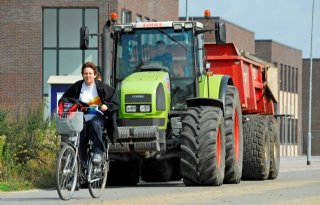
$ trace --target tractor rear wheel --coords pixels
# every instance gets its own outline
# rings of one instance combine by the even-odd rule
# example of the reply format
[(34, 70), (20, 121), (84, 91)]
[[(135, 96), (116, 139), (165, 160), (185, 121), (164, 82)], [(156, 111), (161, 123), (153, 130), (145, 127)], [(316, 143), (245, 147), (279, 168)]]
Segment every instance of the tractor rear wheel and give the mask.
[(141, 176), (142, 180), (146, 182), (165, 182), (170, 180), (172, 173), (172, 162), (167, 159), (159, 160), (152, 158), (147, 158), (149, 159), (144, 159), (143, 162)]
[(243, 164), (243, 168), (242, 175), (243, 179), (258, 180), (263, 180), (267, 179), (269, 175), (270, 165), (270, 140), (268, 128), (268, 121), (266, 116), (256, 115), (246, 115), (247, 120), (244, 124), (243, 128), (244, 132), (244, 147)]
[(224, 183), (240, 183), (242, 175), (243, 147), (243, 139), (242, 116), (240, 103), (239, 96), (237, 89), (233, 86), (228, 86), (226, 90), (225, 103), (225, 112), (226, 148), (225, 174)]
[(182, 117), (181, 149), (181, 172), (185, 185), (190, 186), (202, 185), (217, 186), (223, 184), (225, 164), (225, 136), (224, 121), (222, 111), (220, 108), (208, 106), (200, 106), (198, 107), (189, 107)]
[(280, 145), (279, 130), (279, 126), (277, 120), (273, 117), (275, 116), (270, 116), (268, 117), (269, 121), (268, 121), (270, 140), (270, 164), (269, 179), (276, 179), (279, 173), (280, 161)]

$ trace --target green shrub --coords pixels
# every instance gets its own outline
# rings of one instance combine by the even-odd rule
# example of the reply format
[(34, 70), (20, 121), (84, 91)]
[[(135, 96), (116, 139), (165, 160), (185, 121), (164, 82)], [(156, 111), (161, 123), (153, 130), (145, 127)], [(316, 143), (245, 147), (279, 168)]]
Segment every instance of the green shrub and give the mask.
[(27, 189), (35, 187), (42, 188), (53, 187), (55, 184), (55, 163), (57, 152), (59, 148), (59, 139), (56, 133), (55, 123), (43, 118), (44, 114), (44, 106), (42, 105), (37, 106), (26, 109), (19, 109), (14, 120), (10, 120), (9, 115), (13, 114), (4, 109), (0, 111), (0, 190), (1, 188), (1, 184), (15, 189)]

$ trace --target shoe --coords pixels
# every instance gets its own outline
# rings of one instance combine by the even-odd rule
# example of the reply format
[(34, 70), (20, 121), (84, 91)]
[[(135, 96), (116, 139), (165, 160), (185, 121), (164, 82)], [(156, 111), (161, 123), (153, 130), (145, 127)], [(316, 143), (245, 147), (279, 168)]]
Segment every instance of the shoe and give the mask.
[(92, 163), (95, 165), (99, 165), (101, 162), (102, 158), (101, 154), (95, 153), (93, 156)]

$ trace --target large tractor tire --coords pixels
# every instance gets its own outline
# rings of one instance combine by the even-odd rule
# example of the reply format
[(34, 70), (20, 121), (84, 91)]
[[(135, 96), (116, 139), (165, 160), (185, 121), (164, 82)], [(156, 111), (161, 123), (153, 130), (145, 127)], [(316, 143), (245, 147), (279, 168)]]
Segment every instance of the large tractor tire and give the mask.
[(244, 146), (243, 165), (242, 178), (249, 180), (263, 180), (267, 179), (269, 175), (270, 165), (270, 140), (268, 126), (268, 121), (266, 116), (256, 115), (246, 115), (247, 120), (244, 124), (243, 128), (244, 134)]
[(123, 161), (115, 160), (110, 162), (109, 165), (109, 171), (108, 176), (107, 185), (124, 186), (135, 186), (139, 181), (141, 170), (141, 168), (140, 161), (135, 159), (136, 160), (127, 161)]
[(269, 179), (276, 179), (279, 173), (280, 163), (280, 144), (279, 127), (278, 123), (274, 116), (269, 116), (268, 119), (268, 124), (270, 139), (270, 164)]
[(169, 181), (172, 175), (172, 170), (173, 166), (171, 162), (167, 159), (162, 160), (158, 160), (153, 158), (148, 158), (150, 159), (144, 159), (143, 162), (141, 176), (142, 180), (146, 182), (164, 182)]
[(242, 117), (241, 108), (238, 91), (234, 86), (228, 86), (226, 90), (225, 103), (225, 127), (226, 133), (225, 131), (226, 141), (226, 149), (225, 172), (224, 183), (240, 183), (242, 175), (243, 149), (243, 136)]
[(218, 186), (223, 183), (225, 166), (225, 135), (224, 120), (221, 108), (219, 108), (208, 106), (201, 106), (197, 107), (189, 107), (182, 117), (181, 149), (181, 171), (183, 179), (185, 185), (190, 186)]

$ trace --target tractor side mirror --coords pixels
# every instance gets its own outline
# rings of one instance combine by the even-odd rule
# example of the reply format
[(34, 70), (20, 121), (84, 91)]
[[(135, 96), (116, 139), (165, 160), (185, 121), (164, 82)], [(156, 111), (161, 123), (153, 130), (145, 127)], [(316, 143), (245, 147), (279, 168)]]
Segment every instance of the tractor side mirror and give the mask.
[(215, 22), (215, 33), (216, 43), (220, 45), (221, 44), (225, 44), (226, 42), (226, 32), (225, 23), (223, 22)]
[(85, 50), (89, 48), (89, 30), (87, 26), (82, 26), (80, 29), (80, 48), (81, 50)]

